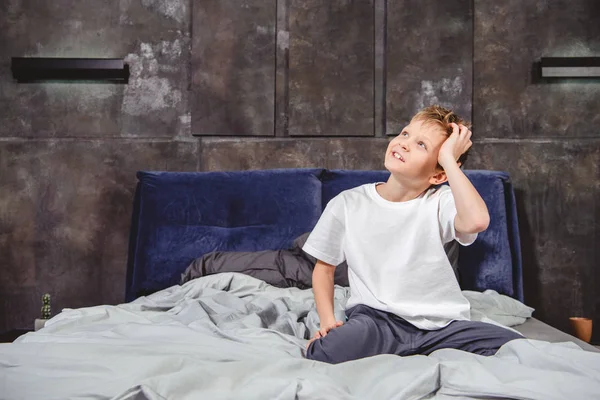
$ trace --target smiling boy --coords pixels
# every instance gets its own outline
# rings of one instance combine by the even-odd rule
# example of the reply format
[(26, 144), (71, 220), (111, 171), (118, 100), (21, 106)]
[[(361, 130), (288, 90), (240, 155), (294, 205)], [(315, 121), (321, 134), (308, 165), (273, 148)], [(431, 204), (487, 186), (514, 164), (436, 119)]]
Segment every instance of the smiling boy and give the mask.
[[(522, 337), (514, 332), (495, 325), (470, 320), (470, 306), (468, 300), (463, 296), (443, 246), (453, 240), (466, 246), (474, 242), (478, 233), (486, 229), (489, 223), (489, 214), (484, 201), (460, 168), (472, 143), (468, 124), (451, 111), (439, 106), (431, 106), (417, 113), (399, 135), (390, 141), (385, 153), (384, 165), (391, 173), (387, 182), (363, 185), (343, 192), (330, 201), (302, 249), (318, 260), (313, 272), (313, 288), (317, 310), (320, 318), (320, 329), (307, 345), (307, 358), (332, 363), (337, 363), (380, 354), (412, 355), (427, 354), (442, 348), (454, 348), (483, 355), (493, 355), (505, 342)], [(347, 322), (336, 321), (333, 311), (333, 287), (335, 266), (346, 260), (351, 293), (346, 310)], [(449, 185), (437, 186), (447, 181)]]

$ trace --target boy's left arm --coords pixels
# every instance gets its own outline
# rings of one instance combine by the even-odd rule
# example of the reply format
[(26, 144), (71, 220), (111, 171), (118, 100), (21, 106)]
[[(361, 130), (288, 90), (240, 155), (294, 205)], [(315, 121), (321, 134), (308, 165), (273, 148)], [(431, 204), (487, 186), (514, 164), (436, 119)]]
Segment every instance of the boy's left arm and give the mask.
[(442, 146), (439, 153), (438, 160), (439, 164), (444, 168), (454, 199), (457, 212), (454, 223), (454, 227), (457, 232), (469, 234), (484, 231), (488, 227), (490, 218), (487, 207), (485, 203), (475, 188), (460, 168), (457, 159), (472, 146), (471, 138), (471, 132), (466, 126), (453, 124), (453, 132)]

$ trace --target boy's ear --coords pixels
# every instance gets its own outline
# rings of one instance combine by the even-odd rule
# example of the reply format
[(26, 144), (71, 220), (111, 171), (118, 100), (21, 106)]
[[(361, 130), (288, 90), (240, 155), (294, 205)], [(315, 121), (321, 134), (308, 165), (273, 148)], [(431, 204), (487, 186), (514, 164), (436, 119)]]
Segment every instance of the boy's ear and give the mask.
[(439, 185), (447, 181), (447, 176), (444, 170), (440, 171), (439, 171), (434, 175), (430, 177), (429, 182), (432, 185)]
[[(439, 171), (429, 179), (429, 183), (432, 185), (438, 185), (443, 183), (447, 181), (447, 176), (445, 172), (446, 171), (440, 170), (442, 171)], [(456, 161), (459, 168), (463, 165), (460, 161)]]

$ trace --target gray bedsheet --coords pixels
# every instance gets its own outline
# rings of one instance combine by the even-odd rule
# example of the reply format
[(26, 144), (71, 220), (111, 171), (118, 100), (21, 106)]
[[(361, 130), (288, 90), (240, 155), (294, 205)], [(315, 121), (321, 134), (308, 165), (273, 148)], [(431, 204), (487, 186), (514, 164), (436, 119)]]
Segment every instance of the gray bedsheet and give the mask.
[[(330, 365), (304, 359), (305, 339), (318, 327), (312, 291), (293, 288), (277, 288), (243, 274), (228, 273), (209, 276), (170, 288), (127, 304), (66, 310), (55, 317), (40, 331), (24, 335), (14, 344), (0, 344), (0, 397), (4, 399), (53, 399), (76, 398), (113, 399), (454, 399), (481, 398), (548, 399), (600, 399), (600, 354), (583, 350), (572, 342), (556, 343), (525, 339), (514, 340), (503, 346), (495, 356), (484, 357), (452, 349), (439, 350), (428, 356), (403, 357), (383, 355), (336, 365)], [(474, 316), (505, 321), (520, 321), (528, 311), (526, 307), (491, 293), (470, 293)], [(341, 314), (348, 295), (348, 289), (337, 286), (335, 290), (336, 312)]]

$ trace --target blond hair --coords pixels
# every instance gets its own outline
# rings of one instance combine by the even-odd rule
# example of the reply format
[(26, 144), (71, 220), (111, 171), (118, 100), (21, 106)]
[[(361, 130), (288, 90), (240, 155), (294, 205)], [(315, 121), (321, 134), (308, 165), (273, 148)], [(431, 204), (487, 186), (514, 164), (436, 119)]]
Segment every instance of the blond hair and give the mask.
[[(468, 121), (463, 119), (452, 111), (441, 106), (437, 105), (432, 105), (421, 110), (413, 116), (412, 120), (422, 121), (425, 124), (432, 124), (438, 126), (449, 136), (450, 136), (453, 130), (451, 123), (455, 123), (459, 125), (464, 125), (469, 128), (471, 127), (471, 123)], [(457, 161), (464, 165), (468, 157), (469, 150), (461, 155)], [(443, 169), (438, 163), (438, 169)]]

